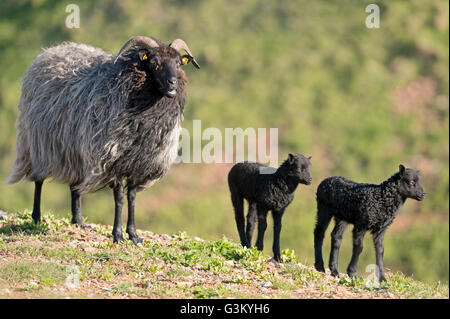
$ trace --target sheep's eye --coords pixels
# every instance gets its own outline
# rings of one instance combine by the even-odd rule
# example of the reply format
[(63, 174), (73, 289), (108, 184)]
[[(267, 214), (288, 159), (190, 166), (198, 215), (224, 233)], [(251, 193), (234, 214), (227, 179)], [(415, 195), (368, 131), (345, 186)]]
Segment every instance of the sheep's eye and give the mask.
[(181, 65), (186, 65), (189, 61), (188, 57), (182, 57), (181, 60)]

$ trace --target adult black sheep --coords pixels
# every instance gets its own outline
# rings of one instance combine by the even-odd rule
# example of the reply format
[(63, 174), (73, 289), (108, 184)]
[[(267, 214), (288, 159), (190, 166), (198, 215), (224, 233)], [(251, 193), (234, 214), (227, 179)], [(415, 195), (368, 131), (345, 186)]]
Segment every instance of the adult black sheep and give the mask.
[(400, 165), (398, 172), (379, 185), (357, 183), (342, 177), (328, 177), (320, 183), (317, 190), (317, 223), (314, 231), (315, 267), (318, 271), (325, 272), (322, 254), (322, 247), (324, 235), (332, 216), (335, 220), (335, 226), (331, 234), (331, 248), (329, 266), (333, 276), (339, 276), (338, 265), (338, 255), (343, 236), (348, 224), (353, 224), (353, 254), (347, 272), (349, 276), (356, 276), (357, 263), (363, 248), (363, 238), (367, 231), (372, 232), (376, 255), (377, 273), (379, 281), (385, 281), (383, 262), (384, 245), (383, 241), (385, 233), (388, 227), (394, 220), (398, 213), (399, 208), (403, 205), (407, 198), (412, 198), (421, 202), (425, 198), (425, 194), (421, 182), (419, 171), (413, 170)]
[[(176, 156), (185, 103), (186, 76), (181, 66), (190, 62), (200, 68), (185, 42), (179, 38), (168, 45), (154, 38), (138, 36), (129, 40), (116, 55), (106, 53), (102, 50), (84, 44), (66, 43), (44, 50), (33, 62), (23, 79), (22, 92), (19, 105), (18, 131), (14, 167), (7, 181), (12, 184), (24, 178), (36, 183), (32, 217), (35, 222), (39, 222), (41, 217), (40, 200), (43, 181), (49, 178), (70, 185), (72, 197), (72, 223), (82, 225), (80, 194), (95, 191), (108, 185), (113, 188), (115, 201), (115, 216), (113, 236), (115, 242), (122, 241), (121, 214), (124, 197), (122, 180), (126, 179), (128, 206), (127, 234), (134, 243), (142, 241), (136, 234), (134, 222), (134, 205), (136, 192), (150, 186), (167, 173)], [(180, 55), (182, 49), (187, 55)]]

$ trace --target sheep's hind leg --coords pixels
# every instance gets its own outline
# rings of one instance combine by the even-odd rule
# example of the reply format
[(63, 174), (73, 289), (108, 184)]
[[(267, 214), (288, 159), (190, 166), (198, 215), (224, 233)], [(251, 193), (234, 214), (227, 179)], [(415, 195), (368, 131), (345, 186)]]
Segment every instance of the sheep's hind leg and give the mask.
[(331, 247), (329, 263), (329, 267), (332, 275), (336, 277), (339, 277), (338, 265), (338, 261), (339, 249), (341, 245), (344, 233), (348, 225), (345, 221), (335, 218), (335, 226), (331, 234)]
[(352, 257), (347, 269), (347, 274), (351, 277), (355, 277), (357, 272), (357, 265), (360, 253), (362, 252), (363, 248), (363, 242), (364, 236), (367, 230), (355, 227), (353, 229), (353, 252)]
[(133, 241), (134, 244), (142, 243), (143, 240), (137, 234), (135, 226), (134, 212), (135, 208), (136, 188), (136, 186), (128, 186), (127, 198), (128, 204), (128, 213), (127, 228), (127, 232), (129, 236), (129, 239)]
[(119, 181), (111, 185), (112, 189), (113, 188), (115, 204), (115, 213), (114, 224), (112, 233), (113, 237), (113, 242), (116, 243), (123, 241), (122, 226), (122, 210), (124, 199), (124, 193), (123, 186), (121, 181)]
[(317, 215), (317, 220), (316, 225), (314, 231), (314, 238), (315, 260), (315, 266), (316, 270), (321, 272), (325, 272), (325, 270), (322, 253), (322, 249), (325, 232), (328, 226), (332, 216), (330, 209), (324, 205), (320, 202), (319, 200), (317, 204), (318, 208)]
[(41, 193), (43, 181), (35, 181), (34, 201), (33, 205), (32, 218), (35, 223), (39, 223), (41, 220), (41, 211), (40, 207), (41, 199)]
[(256, 246), (259, 251), (263, 251), (263, 246), (264, 234), (266, 230), (267, 226), (267, 220), (266, 222), (268, 211), (264, 209), (258, 208), (258, 234), (257, 239)]
[(250, 248), (250, 243), (247, 242), (247, 239), (245, 231), (245, 223), (244, 212), (243, 197), (239, 194), (232, 192), (231, 194), (231, 198), (234, 209), (235, 217), (236, 224), (241, 243), (242, 246)]
[(274, 232), (273, 237), (274, 235), (273, 244), (273, 249), (274, 257), (275, 261), (279, 262), (281, 261), (280, 242), (280, 234), (282, 226), (282, 218), (284, 211), (284, 209), (277, 211), (272, 211), (273, 218), (274, 222)]
[(257, 212), (256, 203), (252, 202), (249, 202), (249, 205), (248, 212), (246, 220), (247, 220), (246, 230), (247, 246), (249, 248), (251, 247), (252, 239), (255, 227), (256, 227), (257, 219)]
[(83, 228), (84, 228), (83, 221), (82, 222), (81, 201), (81, 196), (80, 192), (74, 189), (74, 185), (70, 185), (71, 195), (71, 206), (72, 218), (71, 223), (74, 224), (78, 225)]

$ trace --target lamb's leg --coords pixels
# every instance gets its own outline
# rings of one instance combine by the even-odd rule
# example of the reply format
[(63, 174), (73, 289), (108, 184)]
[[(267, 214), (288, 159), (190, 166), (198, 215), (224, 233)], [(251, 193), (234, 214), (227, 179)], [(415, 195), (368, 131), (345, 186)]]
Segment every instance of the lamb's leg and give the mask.
[(282, 226), (282, 218), (284, 211), (284, 209), (283, 209), (279, 211), (272, 211), (273, 218), (274, 222), (274, 233), (273, 248), (274, 258), (277, 262), (281, 262), (280, 241), (280, 234)]
[(263, 250), (263, 246), (264, 234), (267, 227), (267, 220), (266, 222), (268, 211), (264, 209), (262, 209), (258, 207), (257, 209), (258, 221), (258, 233), (256, 245), (257, 249), (261, 251)]
[(239, 194), (235, 192), (232, 192), (231, 197), (232, 203), (234, 207), (235, 217), (237, 228), (242, 246), (250, 248), (250, 243), (247, 242), (247, 239), (245, 231), (245, 220), (244, 216), (243, 197)]
[(332, 216), (330, 209), (323, 204), (318, 200), (317, 207), (318, 205), (317, 220), (316, 225), (314, 231), (314, 238), (315, 260), (315, 266), (316, 270), (321, 272), (325, 272), (325, 270), (322, 253), (322, 248), (325, 232), (328, 226)]
[(113, 186), (114, 197), (115, 203), (115, 213), (114, 224), (112, 233), (113, 237), (113, 242), (117, 243), (123, 241), (122, 226), (122, 209), (124, 201), (124, 193), (123, 186), (121, 181), (117, 181)]
[(40, 207), (41, 199), (41, 193), (43, 181), (35, 181), (34, 201), (33, 205), (32, 218), (35, 223), (39, 223), (41, 220), (41, 211)]
[(383, 229), (382, 231), (373, 234), (373, 240), (375, 248), (376, 259), (376, 263), (378, 267), (378, 272), (379, 276), (378, 278), (380, 282), (385, 281), (386, 281), (385, 275), (384, 272), (383, 260), (384, 250), (384, 237), (386, 229)]
[(329, 263), (329, 267), (332, 275), (338, 277), (339, 277), (338, 264), (338, 260), (339, 250), (343, 237), (345, 231), (348, 225), (345, 221), (335, 218), (335, 226), (331, 234), (331, 247)]
[(363, 242), (364, 236), (367, 230), (366, 229), (362, 229), (355, 226), (353, 229), (353, 252), (352, 257), (347, 269), (347, 274), (351, 277), (352, 277), (356, 276), (357, 270), (357, 265), (360, 253), (362, 252), (363, 248)]
[(143, 240), (137, 234), (135, 225), (134, 214), (135, 203), (136, 193), (136, 187), (134, 186), (128, 186), (127, 198), (128, 204), (128, 211), (127, 230), (128, 236), (129, 234), (129, 239), (133, 241), (134, 244), (142, 243)]
[(257, 219), (257, 212), (256, 203), (252, 202), (249, 202), (248, 214), (246, 219), (247, 221), (246, 229), (247, 247), (251, 248), (252, 239), (255, 227), (256, 227)]
[(70, 186), (71, 194), (71, 206), (72, 218), (71, 222), (72, 224), (76, 224), (82, 227), (84, 227), (82, 220), (81, 203), (81, 196), (79, 192), (80, 191), (75, 190), (73, 185)]

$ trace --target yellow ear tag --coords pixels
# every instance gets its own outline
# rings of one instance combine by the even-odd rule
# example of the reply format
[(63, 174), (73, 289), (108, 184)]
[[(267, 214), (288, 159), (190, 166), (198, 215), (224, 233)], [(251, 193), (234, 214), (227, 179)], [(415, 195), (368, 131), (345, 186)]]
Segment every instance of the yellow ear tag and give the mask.
[(148, 58), (146, 54), (145, 53), (142, 57), (142, 61), (149, 59)]
[(190, 60), (186, 57), (183, 57), (181, 60), (182, 65), (186, 65), (189, 61)]

